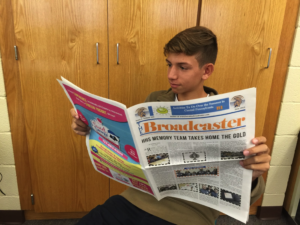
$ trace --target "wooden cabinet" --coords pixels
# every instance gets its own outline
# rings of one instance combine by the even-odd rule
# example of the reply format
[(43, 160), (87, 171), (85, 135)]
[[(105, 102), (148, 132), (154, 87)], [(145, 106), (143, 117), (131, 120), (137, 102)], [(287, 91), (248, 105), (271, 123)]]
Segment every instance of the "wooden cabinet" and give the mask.
[[(87, 211), (106, 200), (109, 196), (109, 179), (101, 175), (94, 170), (89, 160), (85, 145), (85, 138), (73, 134), (70, 128), (71, 119), (69, 112), (71, 106), (62, 89), (56, 80), (62, 76), (89, 91), (108, 98), (108, 70), (107, 21), (107, 2), (103, 0), (77, 1), (21, 1), (12, 1), (15, 38), (19, 56), (18, 64), (22, 93), (25, 125), (28, 149), (32, 190), (35, 199), (34, 210), (38, 212), (64, 212)], [(99, 42), (99, 64), (96, 63), (96, 49), (95, 44)]]
[[(210, 28), (217, 35), (219, 51), (214, 72), (205, 85), (213, 87), (220, 93), (224, 93), (252, 87), (257, 87), (256, 133), (256, 136), (262, 136), (264, 125), (275, 66), (286, 5), (286, 1), (278, 0), (267, 0), (263, 1), (259, 0), (247, 1), (243, 2), (236, 0), (223, 1), (221, 0), (203, 0), (200, 21), (200, 25)], [(269, 58), (270, 56), (270, 64), (268, 69), (267, 67)]]
[[(164, 90), (169, 88), (167, 76), (167, 68), (163, 51), (163, 46), (176, 34), (185, 29), (196, 25), (198, 5), (198, 0), (190, 0), (180, 1), (166, 0), (162, 1), (158, 0), (142, 0), (138, 1), (126, 0), (108, 0), (108, 7), (109, 55), (109, 98), (124, 103), (128, 107), (143, 102), (150, 93), (156, 90)], [(115, 195), (126, 189), (126, 186), (111, 180), (110, 185), (110, 194)], [(119, 64), (117, 64), (116, 51), (117, 51), (116, 44), (119, 43)]]
[[(120, 101), (128, 106), (144, 101), (148, 93), (153, 90), (168, 88), (166, 76), (166, 69), (164, 57), (162, 53), (164, 44), (178, 32), (188, 27), (195, 26), (197, 17), (198, 0), (177, 1), (167, 0), (162, 5), (160, 1), (119, 1), (115, 0), (61, 1), (38, 0), (34, 1), (14, 0), (11, 7), (13, 16), (15, 43), (18, 49), (19, 58), (18, 63), (22, 103), (24, 111), (24, 120), (29, 159), (32, 193), (36, 202), (33, 207), (36, 212), (66, 212), (89, 211), (98, 204), (102, 204), (110, 196), (121, 192), (126, 186), (114, 182), (110, 183), (109, 179), (94, 170), (88, 156), (85, 145), (85, 138), (74, 134), (70, 128), (71, 118), (69, 111), (71, 106), (63, 91), (56, 80), (62, 76), (84, 89), (94, 94)], [(116, 63), (116, 43), (120, 43), (120, 64)], [(96, 42), (99, 46), (99, 65), (96, 61)], [(160, 83), (154, 82), (163, 76), (165, 81)]]
[[(216, 33), (219, 44), (219, 52), (214, 74), (205, 84), (223, 93), (250, 87), (257, 87), (257, 111), (256, 134), (261, 135), (264, 128), (270, 124), (265, 124), (266, 112), (270, 110), (269, 101), (275, 67), (287, 67), (277, 60), (278, 47), (284, 24), (290, 22), (283, 19), (287, 17), (286, 2), (277, 0), (254, 1), (190, 0), (181, 1), (165, 0), (89, 0), (83, 1), (37, 0), (33, 1), (17, 0), (6, 0), (0, 7), (5, 19), (0, 22), (0, 44), (16, 162), (19, 189), (22, 209), (40, 212), (72, 212), (87, 211), (106, 200), (109, 196), (120, 193), (126, 187), (118, 183), (111, 181), (94, 170), (89, 160), (85, 145), (85, 138), (75, 135), (70, 128), (71, 118), (69, 114), (70, 105), (56, 79), (62, 76), (89, 92), (122, 102), (128, 106), (142, 102), (150, 92), (168, 88), (163, 47), (168, 40), (180, 31), (196, 25), (198, 17), (198, 23), (211, 29)], [(19, 57), (18, 61), (13, 61), (13, 45), (18, 46)], [(268, 62), (269, 48), (272, 48), (270, 68), (265, 68)], [(96, 63), (96, 43), (99, 43), (99, 64)], [(35, 202), (34, 207), (30, 203), (30, 194), (34, 194)], [(119, 46), (119, 65), (117, 61), (117, 42)], [(198, 12), (199, 1), (202, 10)], [(18, 144), (19, 139), (23, 141), (23, 145)]]
[[(126, 0), (121, 1), (115, 0), (108, 0), (108, 6), (109, 52), (109, 97), (114, 100), (120, 101), (129, 107), (130, 106), (143, 102), (149, 94), (155, 90), (161, 90), (168, 89), (169, 85), (167, 77), (167, 68), (165, 58), (163, 54), (163, 46), (176, 34), (185, 29), (196, 25), (198, 5), (198, 0), (184, 0), (178, 2), (170, 0), (142, 0), (138, 1)], [(116, 44), (119, 43), (119, 66), (116, 62)]]

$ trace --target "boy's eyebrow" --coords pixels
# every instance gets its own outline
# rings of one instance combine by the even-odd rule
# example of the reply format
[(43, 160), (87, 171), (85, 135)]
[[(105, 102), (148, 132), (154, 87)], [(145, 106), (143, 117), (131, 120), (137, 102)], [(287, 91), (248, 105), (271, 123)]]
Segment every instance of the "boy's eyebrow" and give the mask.
[[(189, 63), (185, 62), (178, 62), (175, 64), (184, 64), (191, 65)], [(167, 59), (166, 58), (166, 62), (171, 64), (171, 62)]]

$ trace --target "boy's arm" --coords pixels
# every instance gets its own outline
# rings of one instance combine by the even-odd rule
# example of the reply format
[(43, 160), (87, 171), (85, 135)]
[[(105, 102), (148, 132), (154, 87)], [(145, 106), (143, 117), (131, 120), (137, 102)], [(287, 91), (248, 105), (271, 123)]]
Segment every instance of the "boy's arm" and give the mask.
[(265, 184), (264, 180), (262, 176), (259, 177), (254, 181), (252, 183), (251, 195), (250, 204), (251, 205), (259, 199), (260, 197), (264, 192), (265, 188)]

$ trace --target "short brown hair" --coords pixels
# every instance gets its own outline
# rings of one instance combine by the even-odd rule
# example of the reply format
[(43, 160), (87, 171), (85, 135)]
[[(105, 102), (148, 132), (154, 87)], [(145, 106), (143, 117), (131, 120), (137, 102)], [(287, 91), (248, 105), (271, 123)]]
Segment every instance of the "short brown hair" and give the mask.
[(201, 67), (207, 63), (211, 63), (215, 64), (218, 48), (216, 35), (212, 31), (205, 27), (201, 26), (197, 26), (195, 27), (189, 28), (181, 32), (176, 35), (165, 45), (164, 50), (164, 54), (165, 56), (170, 53), (183, 53), (190, 56), (194, 55), (198, 62), (200, 67)]

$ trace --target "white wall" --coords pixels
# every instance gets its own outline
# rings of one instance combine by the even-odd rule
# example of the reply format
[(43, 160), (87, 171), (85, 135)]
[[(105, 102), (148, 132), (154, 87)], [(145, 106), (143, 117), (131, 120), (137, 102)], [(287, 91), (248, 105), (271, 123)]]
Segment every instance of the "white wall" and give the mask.
[[(270, 168), (267, 179), (266, 188), (263, 199), (262, 206), (282, 206), (284, 199), (294, 154), (297, 142), (297, 138), (300, 128), (300, 22), (300, 13), (298, 16), (298, 21), (296, 27), (294, 42), (285, 87), (277, 127), (272, 153), (271, 167)], [(297, 199), (293, 199), (299, 203), (299, 194)]]
[(15, 165), (11, 135), (7, 106), (5, 87), (3, 77), (2, 62), (0, 56), (0, 121), (1, 119), (0, 128), (0, 172), (2, 175), (2, 181), (0, 176), (0, 188), (5, 195), (0, 192), (0, 210), (19, 210), (21, 209), (20, 205), (16, 174)]

